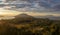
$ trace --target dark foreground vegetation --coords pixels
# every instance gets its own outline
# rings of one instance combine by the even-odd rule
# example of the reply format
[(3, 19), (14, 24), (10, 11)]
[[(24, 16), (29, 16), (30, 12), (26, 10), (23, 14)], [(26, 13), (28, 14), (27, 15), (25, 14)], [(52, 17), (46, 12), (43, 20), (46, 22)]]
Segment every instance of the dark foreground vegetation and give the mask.
[(22, 17), (24, 18), (18, 17), (20, 18), (16, 18), (11, 20), (0, 20), (0, 35), (60, 35), (60, 20), (51, 20), (47, 19), (37, 18), (32, 17), (26, 18)]

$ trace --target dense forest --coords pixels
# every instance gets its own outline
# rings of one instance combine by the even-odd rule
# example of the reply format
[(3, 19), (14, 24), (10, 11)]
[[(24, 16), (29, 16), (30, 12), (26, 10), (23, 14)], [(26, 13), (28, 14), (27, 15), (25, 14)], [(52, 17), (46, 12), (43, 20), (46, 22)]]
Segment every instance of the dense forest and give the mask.
[(31, 16), (26, 16), (28, 17), (16, 17), (15, 19), (7, 20), (0, 20), (0, 35), (60, 35), (60, 20), (51, 20), (47, 18), (43, 19), (44, 18), (35, 18)]

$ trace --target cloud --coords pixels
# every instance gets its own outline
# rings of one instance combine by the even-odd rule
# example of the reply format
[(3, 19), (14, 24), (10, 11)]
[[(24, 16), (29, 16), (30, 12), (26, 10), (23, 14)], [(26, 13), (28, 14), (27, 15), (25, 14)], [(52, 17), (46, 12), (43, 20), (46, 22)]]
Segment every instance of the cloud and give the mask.
[[(23, 10), (30, 11), (55, 11), (53, 12), (58, 11), (60, 11), (60, 0), (19, 0), (17, 3), (19, 3), (19, 5), (17, 5), (17, 7)], [(12, 2), (15, 4), (16, 2)]]

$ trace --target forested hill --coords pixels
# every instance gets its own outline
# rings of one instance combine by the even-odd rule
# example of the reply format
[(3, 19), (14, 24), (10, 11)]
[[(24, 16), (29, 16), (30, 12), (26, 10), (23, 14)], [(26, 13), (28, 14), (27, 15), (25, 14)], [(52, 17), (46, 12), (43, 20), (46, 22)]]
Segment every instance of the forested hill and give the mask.
[(42, 18), (35, 18), (32, 16), (24, 14), (20, 14), (20, 15), (15, 16), (15, 19), (7, 20), (0, 20), (0, 35), (60, 35), (60, 20), (49, 20), (48, 18), (44, 19)]

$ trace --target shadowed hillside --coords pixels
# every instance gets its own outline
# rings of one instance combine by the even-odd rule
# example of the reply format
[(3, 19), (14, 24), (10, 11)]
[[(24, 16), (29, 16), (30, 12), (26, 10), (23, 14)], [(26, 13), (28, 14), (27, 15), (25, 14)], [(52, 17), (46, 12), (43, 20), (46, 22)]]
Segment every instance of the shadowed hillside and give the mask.
[(48, 18), (42, 19), (44, 18), (36, 18), (32, 16), (25, 14), (20, 14), (16, 16), (15, 15), (15, 19), (7, 20), (0, 20), (0, 35), (60, 35), (60, 20), (49, 20)]

